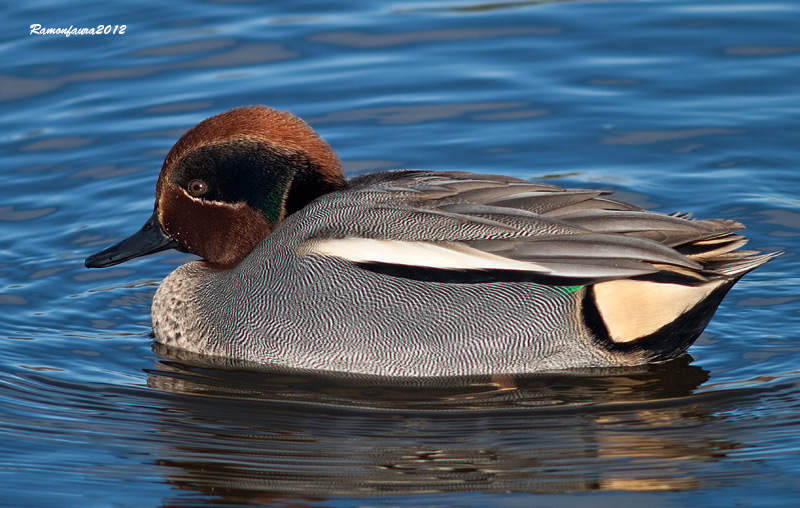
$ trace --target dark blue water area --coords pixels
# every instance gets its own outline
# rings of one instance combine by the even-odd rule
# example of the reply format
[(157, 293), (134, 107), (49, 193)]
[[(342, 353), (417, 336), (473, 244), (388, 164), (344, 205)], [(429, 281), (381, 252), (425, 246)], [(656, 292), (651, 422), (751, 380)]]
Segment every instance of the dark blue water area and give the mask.
[[(12, 507), (243, 506), (651, 506), (795, 506), (800, 498), (800, 262), (800, 174), (797, 169), (800, 123), (800, 6), (794, 1), (491, 2), (487, 1), (389, 2), (27, 2), (5, 6), (0, 21), (0, 133), (0, 436), (0, 505)], [(575, 375), (525, 376), (502, 388), (488, 380), (410, 382), (405, 385), (204, 367), (175, 352), (153, 350), (149, 314), (151, 299), (162, 277), (192, 256), (167, 252), (97, 272), (84, 269), (83, 258), (138, 229), (152, 211), (155, 180), (165, 152), (185, 130), (202, 119), (232, 107), (260, 103), (291, 111), (307, 120), (337, 150), (349, 175), (391, 168), (459, 169), (612, 190), (622, 198), (663, 212), (690, 211), (703, 218), (728, 217), (745, 223), (752, 248), (785, 253), (737, 283), (687, 357), (662, 365)], [(57, 28), (127, 25), (123, 35), (30, 35), (31, 24)]]

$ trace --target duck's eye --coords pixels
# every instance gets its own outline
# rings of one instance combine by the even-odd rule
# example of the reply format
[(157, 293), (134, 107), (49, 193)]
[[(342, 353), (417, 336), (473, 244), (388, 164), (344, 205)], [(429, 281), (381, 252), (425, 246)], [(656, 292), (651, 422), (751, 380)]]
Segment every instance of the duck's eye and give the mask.
[(195, 180), (190, 181), (187, 187), (187, 189), (191, 195), (196, 196), (201, 196), (205, 194), (208, 190), (207, 186), (204, 181), (197, 179), (193, 179)]

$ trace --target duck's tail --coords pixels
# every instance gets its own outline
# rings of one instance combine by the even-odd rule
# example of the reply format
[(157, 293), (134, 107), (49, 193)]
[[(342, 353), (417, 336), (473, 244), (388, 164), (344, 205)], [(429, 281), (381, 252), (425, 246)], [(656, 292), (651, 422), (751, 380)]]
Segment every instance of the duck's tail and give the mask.
[(738, 222), (726, 220), (701, 221), (718, 229), (718, 235), (694, 240), (673, 248), (702, 265), (702, 270), (696, 272), (668, 267), (657, 275), (600, 282), (589, 287), (583, 302), (584, 317), (598, 341), (606, 348), (614, 352), (643, 354), (648, 361), (661, 361), (676, 357), (686, 351), (709, 323), (721, 301), (734, 284), (746, 274), (781, 254), (777, 252), (763, 254), (756, 251), (737, 250), (747, 242), (747, 238), (733, 233), (743, 228)]

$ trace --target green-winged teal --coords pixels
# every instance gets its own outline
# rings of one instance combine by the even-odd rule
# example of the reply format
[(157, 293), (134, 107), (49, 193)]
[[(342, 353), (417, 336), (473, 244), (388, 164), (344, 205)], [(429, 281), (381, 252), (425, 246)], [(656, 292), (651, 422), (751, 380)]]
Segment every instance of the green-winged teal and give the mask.
[(85, 260), (87, 267), (104, 267), (172, 247), (202, 258), (179, 267), (162, 282), (153, 300), (152, 323), (157, 341), (199, 353), (283, 367), (393, 376), (437, 376), (528, 373), (572, 368), (633, 365), (673, 358), (683, 353), (704, 329), (725, 294), (742, 276), (775, 256), (737, 249), (746, 242), (739, 223), (728, 219), (694, 220), (685, 215), (654, 213), (609, 197), (605, 191), (563, 188), (496, 175), (406, 170), (373, 173), (346, 180), (334, 151), (303, 121), (285, 112), (259, 106), (239, 108), (208, 118), (187, 132), (167, 154), (157, 184), (154, 212), (139, 233)]

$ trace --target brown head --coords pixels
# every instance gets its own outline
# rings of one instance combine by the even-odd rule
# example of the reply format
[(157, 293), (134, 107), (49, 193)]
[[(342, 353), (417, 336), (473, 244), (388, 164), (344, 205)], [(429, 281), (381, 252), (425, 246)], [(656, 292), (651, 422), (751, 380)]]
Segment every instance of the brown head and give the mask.
[(316, 197), (344, 187), (345, 179), (336, 154), (308, 125), (293, 115), (262, 106), (239, 107), (204, 120), (184, 134), (167, 154), (157, 182), (154, 213), (140, 232), (116, 245), (87, 259), (87, 267), (111, 266), (136, 257), (172, 247), (198, 255), (213, 268), (230, 268), (247, 256), (285, 217), (301, 209)]

